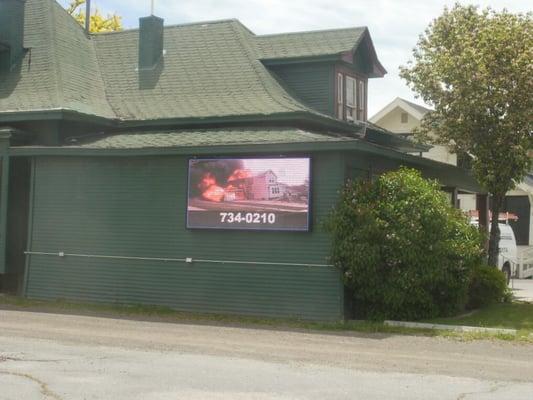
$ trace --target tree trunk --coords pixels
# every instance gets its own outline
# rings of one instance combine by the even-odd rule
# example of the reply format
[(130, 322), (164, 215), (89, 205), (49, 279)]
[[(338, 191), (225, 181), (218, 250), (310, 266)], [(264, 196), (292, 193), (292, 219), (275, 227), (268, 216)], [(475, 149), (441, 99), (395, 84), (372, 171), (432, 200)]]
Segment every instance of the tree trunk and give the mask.
[(492, 198), (491, 213), (492, 213), (490, 234), (489, 238), (488, 261), (489, 266), (497, 266), (498, 262), (499, 249), (500, 231), (498, 223), (499, 214), (503, 203), (504, 195), (498, 194), (494, 194)]

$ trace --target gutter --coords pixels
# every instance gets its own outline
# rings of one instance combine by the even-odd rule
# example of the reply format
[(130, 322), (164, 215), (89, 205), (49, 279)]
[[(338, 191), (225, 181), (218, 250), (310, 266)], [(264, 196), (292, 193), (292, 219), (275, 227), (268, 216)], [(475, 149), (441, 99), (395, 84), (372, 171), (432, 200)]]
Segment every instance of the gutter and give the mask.
[(64, 109), (53, 109), (51, 110), (19, 111), (14, 111), (0, 112), (0, 123), (7, 122), (16, 122), (39, 121), (61, 120), (77, 122), (89, 122), (110, 127), (118, 126), (119, 120), (98, 116), (97, 115), (81, 113), (77, 111)]
[(300, 123), (314, 123), (326, 128), (335, 128), (343, 132), (356, 132), (358, 127), (362, 131), (362, 127), (337, 120), (325, 115), (315, 114), (304, 111), (297, 111), (272, 114), (252, 114), (244, 116), (197, 117), (191, 118), (175, 118), (151, 120), (121, 120), (116, 128), (127, 130), (132, 128), (145, 127), (155, 128), (169, 126), (179, 129), (195, 128), (199, 126), (209, 129), (213, 126), (218, 127), (221, 125), (250, 124), (250, 123), (265, 122), (276, 123), (281, 122), (286, 125), (287, 122)]
[(17, 146), (9, 148), (9, 155), (14, 156), (118, 156), (185, 155), (208, 154), (250, 153), (250, 146), (260, 146), (251, 152), (255, 153), (280, 153), (284, 153), (304, 151), (310, 152), (339, 151), (356, 151), (409, 162), (413, 164), (453, 171), (466, 173), (467, 171), (459, 167), (399, 151), (377, 144), (365, 141), (357, 138), (352, 139), (304, 142), (252, 143), (172, 147), (114, 148), (95, 148), (79, 146)]
[(363, 129), (355, 125), (340, 121), (326, 115), (322, 115), (304, 111), (288, 112), (273, 114), (253, 114), (242, 116), (201, 117), (185, 118), (175, 118), (148, 120), (134, 120), (112, 119), (90, 114), (86, 114), (71, 110), (59, 109), (52, 110), (16, 111), (0, 112), (0, 123), (59, 120), (78, 122), (87, 122), (115, 129), (119, 131), (142, 127), (154, 128), (171, 126), (175, 129), (201, 126), (207, 128), (217, 127), (223, 125), (247, 124), (260, 122), (283, 123), (291, 122), (296, 123), (312, 123), (325, 128), (336, 129), (340, 131), (357, 133), (357, 128)]
[(58, 156), (71, 157), (114, 157), (151, 156), (173, 156), (177, 155), (194, 157), (203, 155), (264, 154), (315, 153), (330, 151), (363, 153), (364, 154), (396, 160), (400, 163), (405, 163), (412, 166), (426, 167), (436, 175), (441, 176), (451, 177), (454, 185), (468, 191), (480, 193), (486, 193), (471, 174), (462, 168), (414, 155), (408, 154), (360, 139), (354, 138), (335, 141), (331, 140), (327, 141), (278, 143), (254, 143), (194, 146), (168, 147), (136, 148), (94, 148), (75, 146), (52, 147), (48, 146), (32, 146), (10, 147), (8, 151), (9, 156), (18, 157)]

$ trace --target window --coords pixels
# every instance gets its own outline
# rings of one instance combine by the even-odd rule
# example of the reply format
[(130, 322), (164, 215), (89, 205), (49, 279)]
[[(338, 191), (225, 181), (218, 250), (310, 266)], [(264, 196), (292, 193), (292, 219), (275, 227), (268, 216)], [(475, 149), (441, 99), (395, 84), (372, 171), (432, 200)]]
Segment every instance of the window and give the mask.
[(401, 123), (408, 123), (408, 114), (406, 112), (402, 112), (401, 115)]
[(353, 77), (346, 76), (346, 120), (353, 121), (357, 119), (356, 111), (357, 107), (356, 81)]
[(358, 84), (359, 88), (358, 93), (358, 119), (363, 121), (366, 120), (365, 109), (365, 101), (366, 97), (365, 90), (365, 82), (359, 79)]
[(343, 86), (344, 88), (343, 81), (343, 76), (340, 72), (337, 75), (337, 116), (339, 119), (343, 119)]
[(341, 120), (352, 121), (352, 122), (357, 120), (366, 121), (366, 81), (358, 79), (356, 77), (341, 73), (337, 73), (336, 102), (336, 110), (337, 118)]

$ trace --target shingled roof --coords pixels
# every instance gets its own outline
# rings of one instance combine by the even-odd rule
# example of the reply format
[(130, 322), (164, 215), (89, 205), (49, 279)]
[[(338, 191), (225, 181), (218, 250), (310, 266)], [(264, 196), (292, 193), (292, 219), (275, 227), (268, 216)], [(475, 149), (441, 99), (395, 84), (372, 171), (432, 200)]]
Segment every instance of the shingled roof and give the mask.
[(238, 117), (250, 119), (292, 115), (309, 115), (332, 123), (337, 121), (308, 107), (289, 94), (261, 61), (266, 58), (295, 57), (342, 53), (355, 47), (367, 29), (359, 28), (281, 35), (256, 36), (236, 20), (228, 20), (171, 26), (164, 28), (165, 55), (157, 69), (146, 71), (138, 71), (139, 29), (114, 33), (87, 35), (79, 24), (54, 0), (27, 0), (25, 22), (25, 47), (29, 49), (18, 68), (8, 73), (0, 73), (0, 115), (53, 110), (69, 111), (119, 121), (182, 120)]
[(262, 144), (309, 143), (319, 143), (353, 141), (358, 139), (353, 137), (305, 131), (297, 128), (281, 127), (273, 127), (269, 128), (261, 127), (235, 127), (215, 130), (211, 129), (189, 130), (174, 130), (120, 133), (108, 136), (104, 135), (89, 136), (69, 139), (68, 148), (107, 149), (135, 149), (210, 146), (220, 146)]
[(259, 58), (264, 59), (275, 59), (318, 56), (342, 54), (342, 53), (351, 51), (362, 39), (367, 30), (366, 27), (357, 27), (353, 28), (291, 33), (256, 36), (254, 41), (258, 44)]
[(94, 35), (93, 39), (101, 68), (101, 73), (107, 89), (107, 99), (118, 117), (124, 119), (194, 118), (220, 117), (235, 115), (270, 115), (297, 111), (315, 113), (288, 94), (254, 55), (254, 50), (247, 34), (237, 20), (222, 21), (166, 27), (164, 38), (166, 52), (163, 61), (165, 67), (139, 74), (137, 67), (139, 31), (133, 30), (112, 34)]
[(58, 4), (52, 0), (27, 0), (25, 10), (24, 47), (28, 49), (22, 62), (8, 73), (0, 73), (0, 113), (49, 110), (74, 110), (82, 113), (115, 119), (116, 115), (105, 98), (104, 84), (99, 72), (95, 48), (77, 22)]

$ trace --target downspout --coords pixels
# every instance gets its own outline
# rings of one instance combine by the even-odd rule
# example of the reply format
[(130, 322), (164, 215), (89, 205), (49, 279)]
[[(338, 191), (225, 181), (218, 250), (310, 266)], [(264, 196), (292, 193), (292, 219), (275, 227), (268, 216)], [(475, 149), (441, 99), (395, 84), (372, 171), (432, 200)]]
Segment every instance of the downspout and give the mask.
[(9, 171), (9, 156), (8, 152), (9, 148), (9, 140), (11, 136), (8, 130), (0, 130), (0, 154), (1, 164), (0, 187), (0, 274), (4, 274), (7, 272), (6, 263), (7, 216), (8, 208)]
[(533, 195), (532, 193), (528, 193), (528, 198), (530, 207), (529, 226), (529, 241), (528, 245), (533, 247)]

